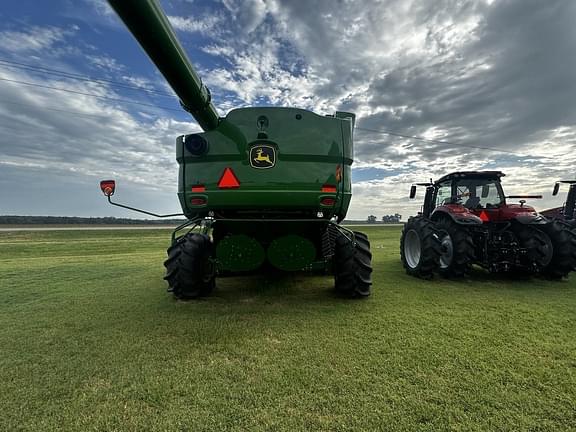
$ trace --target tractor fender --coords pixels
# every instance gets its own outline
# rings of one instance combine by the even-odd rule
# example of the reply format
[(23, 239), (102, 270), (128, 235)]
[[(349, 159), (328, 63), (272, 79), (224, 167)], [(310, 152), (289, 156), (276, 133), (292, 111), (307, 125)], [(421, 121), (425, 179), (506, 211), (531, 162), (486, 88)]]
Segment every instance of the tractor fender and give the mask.
[(548, 219), (542, 215), (535, 213), (528, 213), (526, 214), (520, 214), (514, 217), (513, 221), (514, 220), (518, 222), (523, 225), (544, 225), (550, 222)]
[(473, 225), (482, 225), (483, 222), (481, 218), (473, 214), (470, 210), (465, 207), (460, 205), (451, 204), (449, 205), (443, 205), (436, 208), (432, 213), (430, 218), (434, 221), (436, 221), (443, 217), (448, 217), (454, 222), (460, 225), (464, 225), (468, 226)]

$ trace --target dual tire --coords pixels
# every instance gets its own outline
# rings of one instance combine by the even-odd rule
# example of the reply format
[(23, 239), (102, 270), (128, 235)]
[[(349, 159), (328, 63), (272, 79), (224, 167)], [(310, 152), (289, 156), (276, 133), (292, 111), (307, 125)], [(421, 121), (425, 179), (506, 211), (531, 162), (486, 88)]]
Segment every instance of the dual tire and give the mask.
[(354, 232), (352, 236), (340, 232), (336, 239), (333, 260), (335, 287), (335, 291), (340, 295), (350, 298), (364, 298), (370, 296), (372, 283), (371, 276), (372, 270), (370, 246), (368, 238), (364, 233)]
[(524, 261), (524, 266), (528, 266), (531, 271), (545, 273), (550, 267), (554, 249), (556, 248), (551, 239), (544, 230), (546, 226), (541, 226), (537, 227), (529, 225), (522, 225), (518, 224), (512, 229), (517, 239), (519, 244), (526, 252), (526, 256), (521, 259)]
[(177, 239), (175, 243), (167, 250), (168, 257), (164, 263), (166, 270), (166, 276), (163, 278), (169, 283), (168, 291), (173, 293), (176, 298), (184, 300), (188, 300), (210, 295), (215, 286), (215, 267), (212, 259), (213, 251), (213, 244), (211, 240), (207, 235), (194, 233), (185, 235)]
[(440, 233), (434, 222), (422, 216), (410, 217), (402, 230), (400, 248), (401, 260), (407, 274), (423, 279), (431, 279), (439, 266), (439, 262), (442, 251), (442, 247), (440, 239)]
[(549, 238), (553, 246), (553, 252), (549, 263), (542, 273), (552, 279), (561, 279), (565, 277), (572, 271), (576, 270), (576, 230), (566, 222), (558, 220), (554, 220), (544, 226), (543, 230)]
[(474, 242), (470, 233), (466, 228), (459, 225), (447, 218), (443, 218), (437, 222), (437, 226), (441, 245), (441, 251), (438, 270), (441, 275), (448, 278), (456, 278), (465, 276), (470, 272), (475, 252)]

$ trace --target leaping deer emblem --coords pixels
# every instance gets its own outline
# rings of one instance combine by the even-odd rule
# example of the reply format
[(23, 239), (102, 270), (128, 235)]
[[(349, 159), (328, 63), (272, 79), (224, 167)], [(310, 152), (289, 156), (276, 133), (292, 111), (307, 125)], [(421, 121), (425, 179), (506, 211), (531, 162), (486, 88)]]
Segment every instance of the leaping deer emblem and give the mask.
[(258, 148), (256, 151), (257, 155), (253, 160), (256, 162), (267, 162), (272, 165), (272, 161), (270, 160), (270, 156), (269, 154), (263, 155), (263, 150), (262, 148)]

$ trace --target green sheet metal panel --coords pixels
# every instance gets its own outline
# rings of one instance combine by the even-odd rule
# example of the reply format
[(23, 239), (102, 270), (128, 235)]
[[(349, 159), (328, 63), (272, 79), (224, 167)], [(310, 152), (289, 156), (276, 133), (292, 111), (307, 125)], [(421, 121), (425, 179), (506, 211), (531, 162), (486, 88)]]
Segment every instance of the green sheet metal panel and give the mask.
[[(291, 108), (244, 108), (231, 111), (215, 130), (199, 134), (208, 144), (208, 151), (200, 157), (191, 153), (184, 143), (185, 135), (177, 139), (177, 157), (181, 169), (179, 194), (182, 206), (187, 215), (204, 214), (210, 210), (259, 208), (266, 209), (305, 209), (325, 212), (327, 217), (335, 215), (343, 218), (348, 208), (351, 195), (350, 168), (352, 161), (352, 119), (321, 116), (306, 110)], [(241, 186), (232, 190), (219, 188), (218, 182), (227, 168), (231, 167)], [(269, 168), (254, 167), (255, 151), (263, 148), (272, 154), (270, 160), (274, 162)], [(192, 188), (197, 185), (204, 185), (207, 204), (200, 207), (191, 205), (191, 199), (197, 195)], [(336, 186), (336, 191), (327, 195), (335, 198), (334, 204), (327, 207), (321, 205), (321, 199), (327, 194), (321, 190), (325, 185)]]

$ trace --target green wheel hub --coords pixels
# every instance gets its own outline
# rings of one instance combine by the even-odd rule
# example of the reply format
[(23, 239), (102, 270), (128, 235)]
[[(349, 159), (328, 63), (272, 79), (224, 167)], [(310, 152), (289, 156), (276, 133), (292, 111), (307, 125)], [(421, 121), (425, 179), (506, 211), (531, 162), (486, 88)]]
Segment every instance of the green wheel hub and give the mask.
[(302, 270), (311, 265), (315, 258), (316, 254), (316, 249), (311, 241), (301, 236), (295, 235), (286, 235), (273, 240), (268, 248), (267, 254), (269, 262), (275, 267), (281, 270), (288, 271), (295, 271)]
[(216, 247), (216, 256), (222, 269), (232, 271), (247, 271), (254, 270), (261, 266), (265, 258), (265, 251), (259, 242), (252, 237), (242, 234), (238, 234), (228, 236), (219, 241)]

